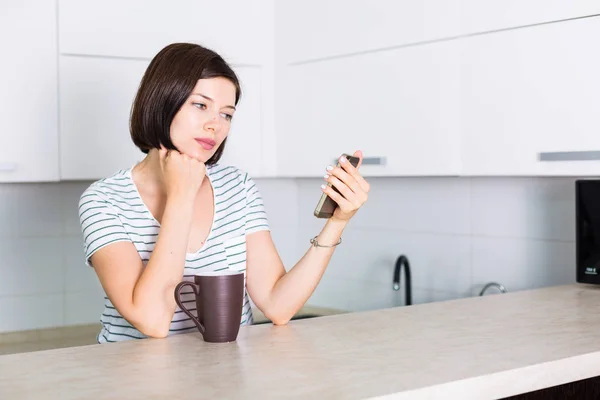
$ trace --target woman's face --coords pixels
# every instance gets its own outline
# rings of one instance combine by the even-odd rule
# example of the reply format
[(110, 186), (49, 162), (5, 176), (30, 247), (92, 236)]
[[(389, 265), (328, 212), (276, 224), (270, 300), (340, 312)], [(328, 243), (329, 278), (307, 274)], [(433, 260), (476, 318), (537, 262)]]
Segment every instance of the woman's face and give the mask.
[(216, 77), (218, 78), (199, 79), (191, 94), (175, 116), (170, 127), (170, 135), (172, 143), (180, 152), (203, 162), (208, 161), (216, 151), (228, 135), (235, 108), (236, 89), (233, 83), (226, 78)]

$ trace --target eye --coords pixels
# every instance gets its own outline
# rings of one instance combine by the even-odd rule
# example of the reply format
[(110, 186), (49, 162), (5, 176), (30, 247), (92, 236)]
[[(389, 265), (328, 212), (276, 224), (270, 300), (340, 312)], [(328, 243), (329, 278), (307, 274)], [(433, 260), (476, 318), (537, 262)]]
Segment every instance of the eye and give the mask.
[(200, 109), (205, 110), (207, 108), (206, 104), (200, 103), (193, 103), (194, 106)]
[(233, 115), (225, 113), (220, 114), (226, 119), (226, 120), (231, 121), (233, 117)]

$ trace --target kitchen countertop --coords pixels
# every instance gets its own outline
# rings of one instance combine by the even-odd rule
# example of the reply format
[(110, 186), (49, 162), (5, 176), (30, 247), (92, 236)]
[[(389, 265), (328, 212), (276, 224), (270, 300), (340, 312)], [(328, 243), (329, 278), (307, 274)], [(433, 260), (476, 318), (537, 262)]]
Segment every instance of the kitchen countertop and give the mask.
[(439, 398), (483, 399), (504, 397), (600, 375), (600, 287), (584, 285), (567, 285), (528, 291), (516, 292), (365, 312), (349, 313), (292, 321), (287, 326), (259, 325), (241, 327), (237, 342), (222, 344), (204, 343), (198, 333), (177, 335), (164, 339), (149, 339), (0, 356), (0, 398), (88, 399), (120, 398), (169, 399), (200, 398), (357, 398), (384, 397), (404, 399)]

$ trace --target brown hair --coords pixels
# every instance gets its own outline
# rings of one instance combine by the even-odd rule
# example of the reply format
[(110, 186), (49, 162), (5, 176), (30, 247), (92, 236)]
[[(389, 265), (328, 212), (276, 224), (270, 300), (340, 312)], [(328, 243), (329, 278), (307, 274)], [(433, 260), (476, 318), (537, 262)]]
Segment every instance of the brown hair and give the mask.
[[(171, 150), (177, 150), (170, 139), (170, 127), (174, 117), (190, 95), (198, 80), (207, 78), (222, 77), (229, 79), (236, 88), (236, 106), (241, 95), (241, 88), (236, 74), (221, 56), (215, 52), (199, 45), (190, 43), (173, 43), (162, 49), (151, 61), (143, 76), (131, 109), (130, 120), (130, 133), (134, 144), (143, 152), (147, 154), (150, 149), (164, 147)], [(212, 157), (207, 161), (206, 165), (216, 164), (222, 156), (226, 141), (226, 138)]]

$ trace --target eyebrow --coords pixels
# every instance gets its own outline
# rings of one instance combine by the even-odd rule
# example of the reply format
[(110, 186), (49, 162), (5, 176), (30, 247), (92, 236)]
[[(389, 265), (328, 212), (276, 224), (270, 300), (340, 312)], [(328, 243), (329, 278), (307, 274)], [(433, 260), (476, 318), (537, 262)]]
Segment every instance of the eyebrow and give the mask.
[[(200, 96), (210, 101), (214, 102), (214, 100), (208, 96), (204, 95), (200, 93), (191, 93), (194, 95)], [(234, 106), (230, 105), (226, 105), (225, 108), (230, 108), (234, 110), (236, 110), (236, 108)]]

